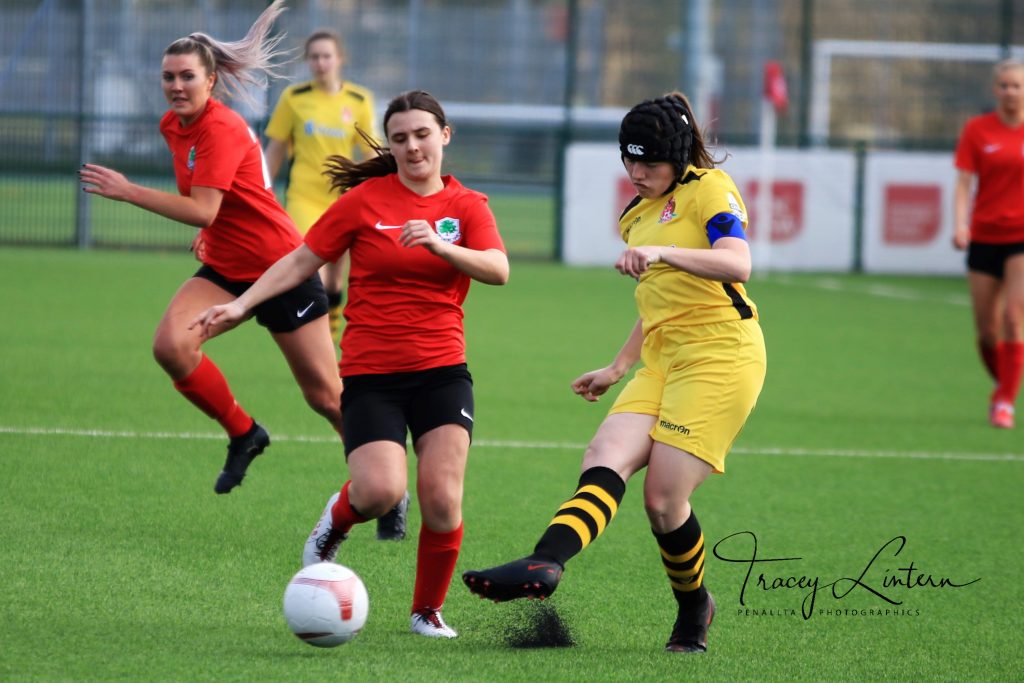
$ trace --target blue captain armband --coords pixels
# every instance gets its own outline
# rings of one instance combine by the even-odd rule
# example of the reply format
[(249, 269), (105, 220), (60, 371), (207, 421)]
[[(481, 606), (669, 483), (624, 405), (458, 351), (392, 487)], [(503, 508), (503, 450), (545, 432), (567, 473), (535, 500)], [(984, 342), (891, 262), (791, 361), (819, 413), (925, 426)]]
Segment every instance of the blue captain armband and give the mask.
[(714, 216), (707, 222), (706, 229), (710, 244), (714, 244), (720, 237), (735, 237), (741, 239), (746, 240), (747, 238), (740, 220), (736, 215), (726, 212), (722, 212)]

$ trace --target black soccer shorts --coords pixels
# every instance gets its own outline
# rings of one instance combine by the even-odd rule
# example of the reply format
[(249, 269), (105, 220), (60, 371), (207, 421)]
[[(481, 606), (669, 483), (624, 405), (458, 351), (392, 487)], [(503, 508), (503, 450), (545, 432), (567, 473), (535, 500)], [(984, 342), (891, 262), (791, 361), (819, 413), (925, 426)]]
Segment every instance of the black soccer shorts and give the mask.
[[(272, 332), (278, 333), (291, 332), (328, 313), (327, 297), (319, 275), (315, 272), (311, 277), (296, 287), (266, 301), (253, 308), (257, 322)], [(208, 265), (204, 265), (193, 275), (207, 280), (237, 297), (249, 289), (253, 283), (229, 280)]]
[(466, 363), (417, 371), (382, 374), (363, 374), (343, 377), (342, 409), (345, 453), (346, 457), (357, 448), (369, 442), (383, 440), (396, 442), (405, 447), (407, 430), (410, 434), (414, 444), (419, 437), (437, 427), (448, 424), (458, 424), (465, 428), (472, 439), (474, 412), (472, 381)]
[(997, 244), (979, 243), (973, 241), (969, 243), (967, 254), (967, 264), (968, 270), (988, 274), (1000, 279), (1004, 277), (1005, 263), (1007, 259), (1018, 254), (1024, 253), (1024, 242)]

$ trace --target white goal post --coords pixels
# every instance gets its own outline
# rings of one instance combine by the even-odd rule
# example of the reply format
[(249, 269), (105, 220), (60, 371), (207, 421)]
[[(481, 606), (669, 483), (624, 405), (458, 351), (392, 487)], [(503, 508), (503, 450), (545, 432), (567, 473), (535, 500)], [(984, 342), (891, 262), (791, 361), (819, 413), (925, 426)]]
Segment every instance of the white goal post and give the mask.
[[(937, 43), (919, 42), (840, 40), (820, 40), (814, 43), (810, 104), (809, 127), (810, 138), (813, 145), (820, 146), (827, 144), (830, 132), (830, 101), (832, 60), (837, 57), (877, 59), (881, 58), (956, 61), (974, 61), (995, 63), (1007, 56), (1003, 46), (990, 44)], [(1010, 50), (1010, 56), (1024, 59), (1024, 46), (1013, 46)]]

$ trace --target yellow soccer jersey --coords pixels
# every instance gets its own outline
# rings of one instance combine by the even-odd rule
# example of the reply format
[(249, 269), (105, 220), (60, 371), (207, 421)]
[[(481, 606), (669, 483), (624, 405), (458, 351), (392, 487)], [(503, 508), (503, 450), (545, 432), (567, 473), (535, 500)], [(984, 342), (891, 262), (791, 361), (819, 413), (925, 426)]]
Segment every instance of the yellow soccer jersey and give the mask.
[(267, 137), (289, 144), (292, 161), (286, 200), (290, 212), (292, 203), (295, 199), (322, 204), (321, 213), (337, 198), (337, 193), (331, 191), (329, 182), (322, 174), (324, 161), (330, 156), (339, 155), (352, 159), (357, 146), (364, 157), (374, 154), (355, 130), (357, 126), (376, 138), (374, 103), (371, 91), (346, 81), (337, 93), (330, 94), (314, 86), (312, 81), (290, 86), (282, 93), (265, 130)]
[[(620, 231), (625, 242), (631, 247), (655, 245), (699, 249), (711, 249), (705, 226), (712, 217), (720, 213), (733, 213), (746, 226), (746, 211), (738, 190), (732, 180), (725, 172), (715, 169), (699, 169), (690, 165), (682, 179), (669, 194), (655, 199), (634, 198), (620, 217)], [(656, 263), (642, 275), (637, 285), (635, 295), (645, 334), (662, 325), (689, 325), (757, 318), (757, 307), (747, 296), (743, 284), (717, 282), (689, 274), (662, 263)]]

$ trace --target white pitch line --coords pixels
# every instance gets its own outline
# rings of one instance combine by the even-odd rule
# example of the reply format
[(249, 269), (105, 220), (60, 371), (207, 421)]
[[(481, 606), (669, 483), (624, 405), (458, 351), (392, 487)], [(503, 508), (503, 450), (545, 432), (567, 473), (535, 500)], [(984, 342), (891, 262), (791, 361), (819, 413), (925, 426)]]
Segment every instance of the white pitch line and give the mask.
[(948, 304), (956, 306), (970, 306), (970, 297), (966, 294), (937, 295), (920, 291), (915, 289), (879, 284), (868, 284), (860, 286), (850, 286), (847, 282), (833, 278), (820, 278), (805, 280), (794, 279), (786, 276), (769, 276), (767, 281), (792, 286), (810, 287), (822, 290), (850, 294), (858, 294), (890, 299)]
[(869, 458), (894, 458), (940, 460), (1024, 462), (1024, 454), (965, 453), (949, 452), (907, 451), (879, 451), (863, 449), (832, 449), (828, 448), (816, 449), (794, 448), (754, 448), (736, 447), (730, 452), (755, 455), (810, 457), (821, 456), (832, 457)]
[[(762, 456), (877, 458), (1005, 462), (1024, 462), (1024, 454), (1011, 454), (956, 452), (906, 451), (887, 450), (780, 447), (741, 447), (733, 448), (732, 453)], [(0, 426), (0, 434), (8, 434), (32, 436), (69, 436), (90, 438), (207, 440), (224, 441), (224, 433), (206, 432), (146, 432), (86, 429)], [(556, 450), (583, 451), (587, 444), (568, 442), (474, 439), (474, 447), (534, 450)], [(272, 438), (276, 442), (339, 443), (336, 436), (289, 435), (275, 433)]]

